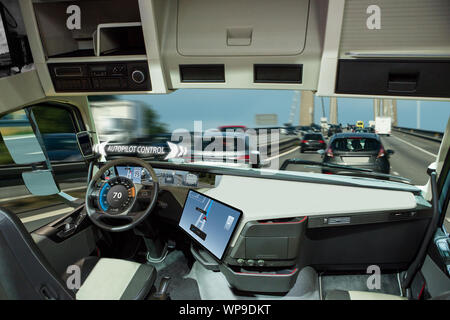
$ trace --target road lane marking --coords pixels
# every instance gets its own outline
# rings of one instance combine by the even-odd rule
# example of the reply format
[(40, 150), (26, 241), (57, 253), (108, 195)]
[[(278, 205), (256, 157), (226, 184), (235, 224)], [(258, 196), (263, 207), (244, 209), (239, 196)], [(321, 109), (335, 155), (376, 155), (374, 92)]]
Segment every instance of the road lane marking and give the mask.
[[(14, 200), (24, 199), (33, 197), (37, 197), (38, 196), (31, 194), (27, 194), (29, 195), (25, 195), (14, 197), (0, 199), (0, 204), (6, 202)], [(83, 186), (79, 187), (75, 187), (61, 190), (64, 192), (78, 191), (79, 190), (86, 189), (86, 186)]]
[(301, 147), (299, 146), (296, 147), (288, 151), (275, 156), (268, 158), (263, 159), (265, 160), (269, 160), (269, 161), (279, 157), (281, 157), (288, 154), (293, 152), (299, 149)]
[(424, 149), (410, 143), (402, 139), (392, 135), (392, 137), (393, 137), (401, 141), (406, 144), (419, 150), (433, 157), (437, 157), (437, 155), (430, 152)]
[(395, 171), (392, 172), (396, 175), (399, 175), (399, 173)]
[(40, 214), (38, 214), (24, 218), (21, 218), (22, 223), (27, 223), (35, 221), (60, 215), (68, 213), (74, 210), (75, 209), (70, 207), (68, 208), (64, 208), (48, 212)]

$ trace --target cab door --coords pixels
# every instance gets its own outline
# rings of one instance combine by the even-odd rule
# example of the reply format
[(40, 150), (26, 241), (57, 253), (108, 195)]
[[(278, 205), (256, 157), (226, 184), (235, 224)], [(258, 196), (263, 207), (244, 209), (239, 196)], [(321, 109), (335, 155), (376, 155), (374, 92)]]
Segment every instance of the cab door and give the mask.
[(91, 253), (95, 248), (95, 236), (93, 228), (84, 215), (84, 198), (88, 175), (88, 163), (81, 153), (76, 136), (80, 132), (84, 132), (86, 129), (79, 111), (74, 105), (52, 101), (46, 101), (6, 114), (0, 115), (0, 170), (2, 178), (0, 182), (0, 207), (8, 209), (18, 216), (49, 261), (58, 272), (63, 273), (66, 266)]
[(440, 216), (437, 230), (429, 246), (427, 255), (421, 270), (415, 278), (412, 284), (412, 296), (419, 299), (438, 298), (444, 294), (450, 292), (450, 239), (449, 235), (450, 227), (450, 208), (449, 204), (450, 192), (450, 119), (447, 125), (446, 131), (443, 138), (438, 156), (437, 165), (438, 178), (437, 182), (438, 188)]

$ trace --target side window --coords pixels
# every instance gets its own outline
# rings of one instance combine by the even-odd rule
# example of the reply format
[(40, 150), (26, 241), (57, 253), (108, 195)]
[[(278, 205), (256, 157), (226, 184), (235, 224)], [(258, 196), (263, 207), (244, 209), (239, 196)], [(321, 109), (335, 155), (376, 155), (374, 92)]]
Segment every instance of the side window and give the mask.
[(31, 109), (41, 134), (47, 154), (51, 162), (66, 161), (82, 161), (83, 159), (78, 147), (76, 137), (76, 132), (78, 131), (77, 124), (72, 113), (69, 110), (62, 107), (56, 107), (44, 105), (33, 106)]
[(442, 223), (447, 233), (450, 233), (450, 208), (449, 201), (450, 195), (449, 197), (450, 189), (450, 150), (446, 156), (446, 160), (442, 169), (438, 182), (439, 196), (440, 194), (439, 203), (440, 207), (442, 211), (443, 218)]
[[(76, 137), (76, 133), (85, 130), (83, 125), (79, 120), (78, 111), (71, 106), (52, 103), (43, 103), (0, 116), (0, 207), (6, 208), (17, 214), (30, 232), (74, 210), (57, 194), (61, 191), (75, 198), (84, 198), (88, 168), (81, 154)], [(46, 154), (50, 162), (46, 161)]]

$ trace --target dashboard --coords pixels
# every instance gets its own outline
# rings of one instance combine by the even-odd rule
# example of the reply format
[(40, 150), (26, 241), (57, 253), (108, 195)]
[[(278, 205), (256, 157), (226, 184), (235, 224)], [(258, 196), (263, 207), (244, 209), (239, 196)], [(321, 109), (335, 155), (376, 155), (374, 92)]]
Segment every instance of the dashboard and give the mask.
[[(210, 187), (214, 187), (216, 184), (215, 174), (203, 173), (197, 173), (180, 170), (162, 169), (154, 168), (155, 172), (158, 178), (158, 183), (162, 186), (187, 187), (189, 188)], [(116, 177), (124, 177), (130, 179), (133, 183), (145, 185), (151, 184), (153, 181), (152, 177), (146, 169), (138, 166), (115, 166), (115, 167), (108, 169), (102, 177), (102, 180), (106, 181)]]
[[(107, 169), (96, 182), (95, 189), (90, 196), (90, 203), (101, 212), (111, 215), (125, 215), (131, 210), (138, 210), (144, 208), (147, 203), (151, 200), (154, 183), (152, 176), (145, 167), (131, 165), (119, 165), (113, 166)], [(212, 188), (216, 186), (216, 174), (201, 172), (192, 172), (185, 170), (161, 169), (155, 168), (154, 170), (160, 187), (174, 187), (178, 189), (201, 188)]]

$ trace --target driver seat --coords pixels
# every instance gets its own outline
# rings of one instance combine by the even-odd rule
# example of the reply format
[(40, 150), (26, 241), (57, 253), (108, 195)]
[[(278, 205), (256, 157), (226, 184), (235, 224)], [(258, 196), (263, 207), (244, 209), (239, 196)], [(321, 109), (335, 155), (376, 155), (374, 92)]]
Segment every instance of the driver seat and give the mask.
[(156, 278), (156, 270), (152, 266), (124, 260), (107, 258), (87, 257), (76, 263), (81, 272), (79, 290), (69, 290), (66, 284), (70, 274), (64, 279), (60, 278), (44, 256), (18, 217), (8, 210), (0, 208), (0, 299), (19, 299), (36, 300), (40, 299), (61, 300), (79, 299), (84, 300), (111, 300), (120, 299), (124, 300), (139, 299), (144, 299), (149, 295)]

